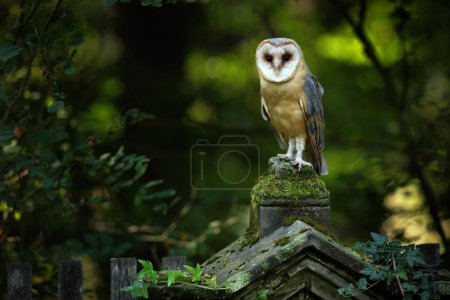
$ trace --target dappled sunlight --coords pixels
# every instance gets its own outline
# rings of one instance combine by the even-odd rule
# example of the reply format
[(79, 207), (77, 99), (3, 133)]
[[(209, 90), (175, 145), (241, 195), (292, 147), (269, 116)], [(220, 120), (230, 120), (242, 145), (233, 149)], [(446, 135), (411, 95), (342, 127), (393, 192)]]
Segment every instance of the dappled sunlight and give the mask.
[(186, 111), (189, 118), (193, 121), (200, 123), (205, 123), (209, 122), (213, 117), (214, 119), (214, 112), (215, 112), (214, 108), (209, 102), (199, 99), (198, 99), (194, 101), (194, 103), (189, 107), (188, 107)]
[[(382, 224), (383, 230), (390, 239), (398, 239), (405, 243), (423, 244), (424, 243), (441, 243), (441, 253), (445, 250), (442, 244), (439, 234), (433, 229), (432, 218), (424, 207), (423, 197), (416, 183), (411, 183), (403, 187), (399, 187), (385, 198), (383, 203), (385, 207), (391, 214)], [(450, 235), (450, 219), (441, 221), (448, 238)]]
[(354, 65), (370, 65), (370, 63), (364, 54), (362, 45), (356, 37), (351, 32), (350, 28), (346, 27), (342, 27), (342, 29), (340, 29), (335, 33), (325, 34), (321, 36), (317, 39), (316, 46), (319, 53), (324, 57)]

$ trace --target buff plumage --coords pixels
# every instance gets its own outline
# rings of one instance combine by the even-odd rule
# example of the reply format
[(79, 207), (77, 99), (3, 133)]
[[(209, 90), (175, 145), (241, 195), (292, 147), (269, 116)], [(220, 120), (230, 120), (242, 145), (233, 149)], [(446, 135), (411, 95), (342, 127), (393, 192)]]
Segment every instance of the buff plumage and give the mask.
[[(328, 169), (322, 153), (324, 146), (324, 120), (321, 99), (324, 90), (316, 78), (310, 71), (306, 64), (300, 46), (293, 40), (286, 38), (275, 38), (262, 41), (256, 50), (256, 65), (260, 76), (261, 92), (261, 111), (263, 118), (271, 123), (280, 146), (287, 149), (287, 153), (278, 155), (289, 158), (300, 170), (303, 165), (312, 166), (319, 174), (324, 175), (328, 173)], [(303, 155), (305, 150), (307, 155)]]

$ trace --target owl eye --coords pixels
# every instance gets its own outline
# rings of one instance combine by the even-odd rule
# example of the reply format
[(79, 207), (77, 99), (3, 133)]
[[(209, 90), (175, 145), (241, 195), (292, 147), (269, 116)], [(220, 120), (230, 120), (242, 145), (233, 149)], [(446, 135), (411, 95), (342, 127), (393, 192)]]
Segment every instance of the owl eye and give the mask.
[(282, 58), (283, 62), (286, 62), (290, 60), (291, 56), (291, 54), (287, 53), (283, 55)]
[(265, 58), (267, 62), (272, 62), (273, 60), (273, 56), (271, 55), (266, 55)]

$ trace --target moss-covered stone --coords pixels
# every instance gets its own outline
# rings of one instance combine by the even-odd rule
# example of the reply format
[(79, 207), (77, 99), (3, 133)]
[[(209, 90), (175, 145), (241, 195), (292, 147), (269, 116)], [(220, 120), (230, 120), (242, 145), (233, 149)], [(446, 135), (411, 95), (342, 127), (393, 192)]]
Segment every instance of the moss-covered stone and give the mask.
[(231, 290), (232, 291), (236, 291), (244, 287), (249, 284), (252, 278), (251, 274), (249, 272), (243, 271), (242, 271), (230, 277), (225, 284), (225, 286), (228, 286)]
[(275, 241), (275, 245), (280, 246), (288, 244), (290, 239), (289, 237), (283, 237)]
[(324, 225), (317, 222), (313, 218), (306, 216), (290, 216), (293, 217), (299, 217), (296, 219), (290, 218), (290, 217), (285, 220), (285, 224), (290, 222), (290, 226), (294, 221), (299, 220), (313, 227), (327, 236), (333, 239), (337, 239), (334, 233), (325, 226)]
[(252, 198), (256, 203), (263, 199), (283, 199), (298, 200), (321, 199), (325, 199), (329, 197), (329, 193), (323, 181), (315, 173), (311, 176), (310, 172), (302, 172), (295, 175), (284, 175), (270, 174), (262, 175), (252, 191)]
[(279, 199), (300, 200), (325, 199), (329, 197), (329, 193), (326, 188), (325, 183), (321, 180), (319, 175), (312, 168), (305, 166), (298, 172), (297, 166), (293, 165), (291, 160), (274, 157), (269, 162), (269, 170), (267, 174), (262, 175), (257, 183), (252, 190), (252, 197), (253, 205), (263, 199)]
[(240, 245), (240, 247), (239, 251), (242, 251), (246, 246), (250, 246), (256, 243), (258, 240), (259, 239), (257, 229), (251, 226), (251, 227), (248, 228)]

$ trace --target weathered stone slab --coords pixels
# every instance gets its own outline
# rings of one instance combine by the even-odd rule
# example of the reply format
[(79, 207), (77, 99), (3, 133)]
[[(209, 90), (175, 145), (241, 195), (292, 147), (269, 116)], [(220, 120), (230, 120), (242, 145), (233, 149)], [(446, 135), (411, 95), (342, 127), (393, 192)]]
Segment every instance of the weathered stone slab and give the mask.
[(295, 219), (312, 220), (316, 223), (323, 225), (326, 229), (331, 230), (330, 217), (330, 206), (320, 207), (309, 206), (301, 207), (281, 207), (263, 206), (259, 206), (258, 210), (259, 220), (259, 224), (258, 233), (260, 238), (264, 237), (272, 232), (276, 229), (290, 222), (294, 218)]

